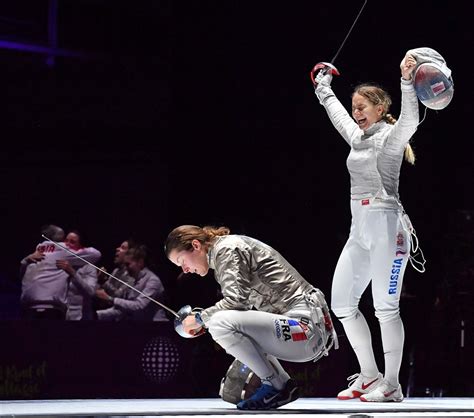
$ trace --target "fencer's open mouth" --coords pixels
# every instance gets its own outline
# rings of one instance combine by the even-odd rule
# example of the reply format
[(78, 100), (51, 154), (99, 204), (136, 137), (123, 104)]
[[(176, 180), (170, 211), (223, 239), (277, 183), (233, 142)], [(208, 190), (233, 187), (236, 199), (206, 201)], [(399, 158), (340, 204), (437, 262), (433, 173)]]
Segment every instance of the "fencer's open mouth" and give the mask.
[(358, 125), (363, 125), (365, 123), (367, 119), (366, 118), (362, 118), (364, 119), (357, 120)]

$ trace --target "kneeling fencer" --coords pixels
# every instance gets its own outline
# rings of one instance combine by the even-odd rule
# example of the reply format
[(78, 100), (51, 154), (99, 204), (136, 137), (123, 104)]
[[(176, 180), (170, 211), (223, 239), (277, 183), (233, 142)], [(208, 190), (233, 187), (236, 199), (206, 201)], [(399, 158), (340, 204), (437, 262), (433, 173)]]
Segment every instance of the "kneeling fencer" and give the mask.
[[(182, 321), (182, 329), (191, 335), (199, 335), (205, 328), (217, 343), (236, 359), (228, 372), (241, 364), (260, 379), (261, 385), (250, 397), (242, 396), (222, 398), (237, 404), (237, 408), (245, 410), (273, 409), (298, 399), (298, 387), (279, 363), (278, 359), (293, 362), (317, 361), (333, 347), (338, 348), (337, 338), (323, 293), (309, 283), (274, 249), (264, 243), (250, 237), (239, 235), (231, 235), (228, 228), (201, 227), (192, 225), (183, 225), (176, 228), (168, 235), (165, 245), (165, 251), (168, 258), (186, 273), (194, 273), (204, 277), (210, 269), (214, 270), (215, 279), (220, 285), (223, 297), (213, 306), (189, 314)], [(221, 387), (221, 395), (228, 392)], [(241, 382), (241, 387), (247, 382)]]

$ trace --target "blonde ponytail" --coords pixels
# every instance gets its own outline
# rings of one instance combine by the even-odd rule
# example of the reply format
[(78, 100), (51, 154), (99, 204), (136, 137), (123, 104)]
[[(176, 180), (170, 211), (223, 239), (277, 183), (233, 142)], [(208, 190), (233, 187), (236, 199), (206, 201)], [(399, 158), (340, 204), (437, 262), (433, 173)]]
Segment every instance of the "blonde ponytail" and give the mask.
[(405, 160), (412, 165), (416, 164), (415, 163), (416, 158), (413, 149), (409, 143), (407, 143), (404, 153)]
[(398, 120), (389, 113), (388, 113), (382, 116), (383, 121), (384, 120), (388, 123), (392, 125), (394, 125), (396, 122)]
[[(415, 163), (416, 158), (413, 149), (409, 143), (407, 143), (407, 144), (404, 151), (404, 157), (406, 161), (412, 165), (416, 164)], [(397, 120), (389, 113), (386, 114), (381, 118), (386, 121), (388, 123), (392, 125), (394, 125)]]

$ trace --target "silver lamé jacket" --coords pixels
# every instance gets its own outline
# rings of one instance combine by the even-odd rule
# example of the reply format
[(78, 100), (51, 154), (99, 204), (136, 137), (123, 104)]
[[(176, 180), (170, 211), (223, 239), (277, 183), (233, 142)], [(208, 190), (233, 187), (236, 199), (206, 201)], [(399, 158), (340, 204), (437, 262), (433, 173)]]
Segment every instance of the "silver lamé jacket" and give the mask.
[(276, 250), (256, 239), (240, 235), (226, 235), (218, 238), (208, 252), (209, 267), (214, 270), (215, 277), (221, 288), (223, 298), (213, 306), (201, 311), (201, 317), (205, 324), (214, 313), (220, 310), (249, 310), (253, 308), (266, 312), (283, 314), (304, 300), (304, 296), (315, 288), (303, 278), (292, 265), (279, 254)]
[(399, 200), (398, 190), (400, 170), (406, 145), (416, 130), (419, 122), (419, 113), (418, 100), (412, 82), (401, 79), (401, 90), (402, 96), (400, 116), (394, 126), (382, 120), (374, 124), (364, 132), (352, 118), (337, 98), (330, 86), (330, 80), (326, 75), (314, 91), (320, 103), (324, 106), (332, 123), (351, 148), (347, 161), (347, 165), (351, 180), (351, 199), (361, 199), (387, 195)]

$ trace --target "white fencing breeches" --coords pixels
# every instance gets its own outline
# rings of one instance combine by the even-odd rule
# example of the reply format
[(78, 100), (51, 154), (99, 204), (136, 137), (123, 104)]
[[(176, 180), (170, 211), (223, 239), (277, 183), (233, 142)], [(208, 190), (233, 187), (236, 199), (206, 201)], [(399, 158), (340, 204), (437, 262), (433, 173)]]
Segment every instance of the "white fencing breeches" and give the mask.
[(351, 200), (352, 223), (349, 238), (341, 254), (336, 267), (332, 287), (331, 309), (343, 324), (347, 336), (358, 358), (362, 373), (367, 376), (375, 376), (377, 371), (372, 348), (370, 333), (366, 322), (358, 308), (360, 298), (370, 282), (372, 282), (372, 292), (376, 316), (379, 320), (385, 357), (385, 371), (394, 383), (397, 379), (402, 357), (404, 333), (399, 311), (399, 304), (404, 272), (410, 255), (410, 232), (402, 222), (402, 208), (397, 204), (389, 205), (380, 203), (373, 199)]
[(331, 307), (338, 318), (348, 318), (356, 315), (360, 298), (371, 280), (372, 282), (372, 291), (376, 315), (380, 322), (388, 322), (397, 316), (404, 272), (409, 258), (410, 248), (410, 233), (403, 227), (400, 210), (396, 207), (392, 208), (378, 208), (371, 198), (369, 204), (364, 205), (361, 203), (370, 199), (351, 201), (352, 221), (350, 236), (339, 258), (333, 279)]
[(289, 378), (277, 359), (295, 362), (303, 362), (313, 359), (321, 351), (323, 344), (323, 339), (318, 328), (313, 325), (309, 308), (308, 309), (289, 312), (284, 315), (251, 310), (247, 311), (226, 310), (215, 313), (206, 325), (213, 339), (226, 350), (226, 352), (245, 364), (259, 377), (270, 382), (279, 390)]

